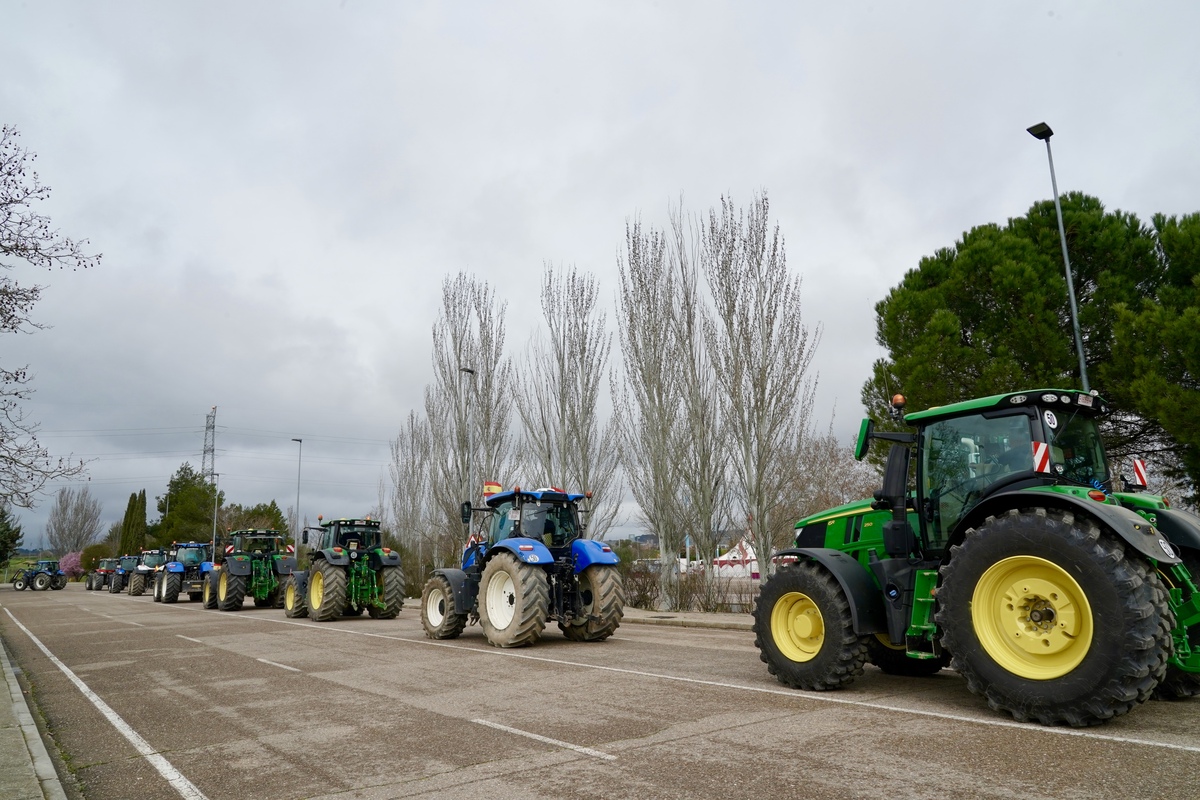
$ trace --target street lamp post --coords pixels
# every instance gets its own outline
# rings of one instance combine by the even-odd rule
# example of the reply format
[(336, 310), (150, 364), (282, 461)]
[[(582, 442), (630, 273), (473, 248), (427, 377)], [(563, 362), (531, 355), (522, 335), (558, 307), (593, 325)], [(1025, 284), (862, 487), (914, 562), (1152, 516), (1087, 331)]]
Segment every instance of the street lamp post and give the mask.
[(217, 559), (217, 531), (218, 517), (219, 495), (219, 473), (213, 473), (214, 481), (214, 504), (213, 521), (212, 544), (212, 557), (214, 561)]
[(1044, 121), (1026, 129), (1032, 136), (1045, 142), (1048, 156), (1058, 226), (1064, 263), (1070, 308), (1083, 390), (1090, 392), (1077, 309), (1062, 212), (1057, 188), (1050, 142), (1053, 131)]
[(293, 533), (293, 545), (296, 551), (297, 557), (299, 554), (299, 535), (302, 524), (302, 518), (300, 515), (300, 499), (301, 477), (302, 455), (302, 438), (293, 438), (292, 441), (298, 443), (297, 493), (296, 508), (296, 524)]

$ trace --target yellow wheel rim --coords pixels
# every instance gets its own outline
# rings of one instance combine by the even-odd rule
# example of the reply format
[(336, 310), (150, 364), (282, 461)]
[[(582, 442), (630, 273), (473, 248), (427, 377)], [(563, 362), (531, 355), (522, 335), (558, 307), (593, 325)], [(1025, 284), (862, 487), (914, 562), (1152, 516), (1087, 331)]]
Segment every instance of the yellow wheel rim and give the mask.
[(222, 602), (226, 600), (227, 592), (227, 573), (222, 572), (219, 577), (218, 586), (218, 599)]
[(781, 597), (772, 609), (771, 618), (771, 631), (774, 642), (783, 656), (794, 662), (806, 662), (816, 657), (824, 643), (825, 631), (823, 616), (814, 601), (803, 593), (789, 592)]
[(1050, 680), (1066, 675), (1079, 665), (1089, 651), (1094, 631), (1094, 622), (1087, 596), (1076, 581), (1058, 564), (1033, 556), (1015, 556), (997, 562), (980, 577), (972, 597), (972, 617), (974, 629), (982, 646), (998, 665), (1014, 675), (1031, 680)]
[(898, 645), (892, 644), (890, 637), (887, 633), (876, 633), (874, 635), (877, 641), (888, 649), (899, 651), (907, 651), (907, 647), (904, 645)]
[(285, 607), (289, 609), (294, 609), (296, 606), (296, 595), (294, 583), (289, 581), (285, 591)]
[(311, 608), (315, 610), (320, 608), (323, 600), (323, 574), (318, 570), (313, 570), (310, 578), (309, 593), (309, 604)]
[(206, 604), (211, 598), (211, 581), (205, 579), (203, 586), (203, 600)]

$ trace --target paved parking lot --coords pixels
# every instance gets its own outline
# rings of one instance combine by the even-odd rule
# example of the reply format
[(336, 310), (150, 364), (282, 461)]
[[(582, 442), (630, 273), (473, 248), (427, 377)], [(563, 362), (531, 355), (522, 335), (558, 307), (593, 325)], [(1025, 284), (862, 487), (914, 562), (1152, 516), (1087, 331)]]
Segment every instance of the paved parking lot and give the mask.
[(326, 624), (286, 619), (281, 611), (250, 607), (233, 614), (85, 590), (74, 583), (61, 593), (0, 592), (0, 633), (31, 690), (67, 776), (68, 794), (89, 799), (143, 797), (280, 798), (507, 797), (965, 797), (1194, 797), (1200, 781), (1200, 702), (1151, 703), (1104, 727), (1081, 731), (1020, 725), (990, 712), (952, 672), (921, 680), (891, 677), (872, 668), (848, 691), (821, 694), (795, 692), (775, 683), (759, 660), (750, 631), (626, 623), (607, 643), (569, 643), (552, 627), (536, 647), (504, 652), (487, 645), (477, 625), (450, 643), (425, 639), (415, 604), (407, 604), (396, 621), (349, 618)]

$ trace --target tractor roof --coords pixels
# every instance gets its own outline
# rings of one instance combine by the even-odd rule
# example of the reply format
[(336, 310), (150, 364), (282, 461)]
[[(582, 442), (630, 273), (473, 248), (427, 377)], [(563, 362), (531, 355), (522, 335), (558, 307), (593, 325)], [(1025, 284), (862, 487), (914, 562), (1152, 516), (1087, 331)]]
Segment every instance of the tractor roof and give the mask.
[(279, 536), (280, 532), (276, 530), (266, 529), (245, 529), (241, 530), (233, 531), (228, 535), (233, 536), (259, 536), (266, 537)]
[(504, 502), (512, 501), (519, 495), (523, 498), (531, 499), (541, 502), (577, 502), (585, 497), (585, 494), (569, 493), (559, 490), (550, 488), (534, 490), (515, 489), (490, 495), (485, 501), (488, 506), (494, 507)]
[(329, 527), (335, 524), (359, 526), (372, 527), (380, 527), (380, 520), (347, 518), (340, 518), (338, 519), (326, 520), (321, 522), (321, 527)]
[(1069, 407), (1100, 414), (1107, 410), (1102, 397), (1078, 390), (1045, 388), (1020, 391), (969, 400), (907, 414), (904, 418), (906, 423), (913, 424), (962, 415), (967, 413), (1005, 408), (1052, 405), (1065, 408)]

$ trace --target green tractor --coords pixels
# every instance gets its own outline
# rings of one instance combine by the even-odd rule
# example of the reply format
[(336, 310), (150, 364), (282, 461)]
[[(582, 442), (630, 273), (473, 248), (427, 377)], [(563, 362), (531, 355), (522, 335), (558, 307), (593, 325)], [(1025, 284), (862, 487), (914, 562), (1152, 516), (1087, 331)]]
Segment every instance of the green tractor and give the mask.
[(1116, 491), (1096, 422), (1107, 409), (1098, 395), (1070, 390), (1042, 389), (982, 398), (904, 415), (904, 397), (893, 398), (893, 417), (916, 429), (911, 432), (875, 432), (872, 420), (863, 421), (855, 454), (861, 460), (873, 440), (891, 441), (882, 486), (873, 499), (831, 509), (798, 521), (794, 547), (773, 554), (778, 571), (764, 582), (754, 611), (754, 629), (761, 658), (780, 682), (798, 689), (825, 690), (847, 686), (869, 661), (888, 673), (924, 677), (950, 665), (990, 707), (1024, 721), (1087, 727), (1126, 713), (1153, 695), (1175, 699), (1200, 695), (1200, 518), (1170, 507), (1166, 498), (1137, 491)]
[(365, 609), (372, 618), (394, 619), (402, 607), (405, 588), (399, 553), (382, 544), (379, 520), (363, 519), (339, 519), (320, 523), (320, 527), (302, 531), (301, 543), (312, 547), (307, 571), (293, 571), (284, 586), (284, 609), (287, 617), (309, 617), (317, 621), (328, 621), (340, 616), (359, 616)]
[(204, 584), (203, 601), (205, 608), (232, 611), (242, 608), (245, 596), (251, 596), (256, 607), (283, 608), (284, 584), (296, 566), (293, 545), (288, 545), (277, 530), (248, 529), (232, 532), (225, 547), (223, 560), (209, 572)]

